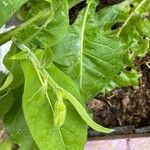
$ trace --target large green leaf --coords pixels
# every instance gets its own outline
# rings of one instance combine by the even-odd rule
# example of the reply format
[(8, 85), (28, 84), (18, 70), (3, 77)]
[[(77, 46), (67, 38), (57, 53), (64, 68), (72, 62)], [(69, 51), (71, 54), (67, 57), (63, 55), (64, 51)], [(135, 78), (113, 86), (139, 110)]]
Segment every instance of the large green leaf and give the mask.
[[(55, 103), (57, 100), (57, 95), (56, 95), (54, 90), (49, 86), (47, 88), (43, 86), (41, 82), (39, 79), (38, 75), (33, 66), (30, 62), (25, 61), (23, 62), (22, 63), (22, 67), (24, 71), (25, 79), (25, 84), (23, 100), (23, 107), (28, 126), (29, 126), (31, 133), (40, 149), (49, 150), (49, 149), (54, 150), (71, 150), (69, 149), (78, 150), (82, 150), (86, 141), (86, 134), (87, 130), (86, 125), (82, 120), (75, 110), (71, 104), (66, 101), (65, 102), (67, 109), (67, 114), (66, 119), (62, 127), (59, 128), (55, 127), (53, 117), (54, 119), (53, 112), (53, 107)], [(69, 79), (62, 73), (53, 67), (51, 67), (49, 71), (50, 71), (53, 76), (57, 81), (61, 87), (66, 89), (70, 91), (80, 100), (82, 100), (79, 93), (76, 91), (78, 91), (70, 79)], [(48, 89), (47, 93), (45, 90), (48, 88)]]
[(0, 18), (1, 16), (0, 23), (0, 27), (5, 24), (14, 13), (28, 0), (1, 0), (0, 3)]
[(99, 27), (95, 15), (95, 10), (97, 3), (91, 0), (90, 0), (87, 7), (81, 12), (74, 24), (70, 26), (69, 30), (65, 38), (54, 50), (55, 62), (60, 65), (60, 69), (62, 69), (77, 82), (79, 86), (86, 94), (86, 98), (90, 98), (94, 96), (111, 81), (111, 80), (119, 71), (122, 67), (123, 57), (123, 45), (121, 41), (117, 38), (113, 38), (106, 35)]

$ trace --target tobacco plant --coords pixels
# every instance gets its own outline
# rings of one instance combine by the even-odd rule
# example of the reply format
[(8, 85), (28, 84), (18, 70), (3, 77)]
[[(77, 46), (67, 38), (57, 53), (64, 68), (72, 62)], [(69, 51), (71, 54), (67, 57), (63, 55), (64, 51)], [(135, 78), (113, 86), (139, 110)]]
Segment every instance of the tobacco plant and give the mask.
[(1, 75), (0, 84), (0, 116), (3, 121), (5, 126), (11, 137), (11, 142), (18, 144), (21, 150), (83, 150), (87, 139), (87, 130), (88, 126), (99, 132), (108, 133), (112, 132), (113, 130), (101, 126), (94, 122), (89, 116), (86, 110), (86, 103), (99, 93), (106, 93), (115, 88), (130, 86), (134, 87), (138, 85), (138, 79), (140, 74), (134, 65), (134, 61), (137, 56), (142, 57), (147, 53), (149, 47), (150, 31), (150, 23), (149, 16), (150, 4), (148, 0), (126, 0), (115, 5), (102, 7), (98, 10), (96, 9), (100, 2), (97, 0), (87, 0), (84, 8), (79, 13), (74, 23), (69, 24), (69, 9), (83, 0), (0, 0), (0, 27), (6, 24), (14, 14), (23, 22), (15, 28), (5, 33), (0, 34), (0, 46), (11, 40), (12, 40), (12, 46), (4, 59), (4, 63), (10, 73)]

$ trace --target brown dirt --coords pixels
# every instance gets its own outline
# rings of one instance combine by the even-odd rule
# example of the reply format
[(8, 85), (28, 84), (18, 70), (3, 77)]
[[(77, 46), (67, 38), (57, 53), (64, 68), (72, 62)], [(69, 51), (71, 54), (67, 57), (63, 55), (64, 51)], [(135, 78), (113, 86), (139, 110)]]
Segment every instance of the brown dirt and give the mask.
[(88, 104), (89, 108), (92, 110), (94, 119), (96, 122), (107, 127), (126, 126), (134, 125), (136, 127), (140, 127), (150, 125), (150, 65), (149, 67), (150, 59), (150, 53), (149, 53), (143, 58), (137, 58), (136, 60), (136, 64), (141, 71), (142, 75), (142, 76), (139, 80), (139, 88), (137, 89), (133, 89), (133, 87), (123, 88), (113, 90), (111, 93), (104, 96), (100, 94), (94, 99), (90, 102)]

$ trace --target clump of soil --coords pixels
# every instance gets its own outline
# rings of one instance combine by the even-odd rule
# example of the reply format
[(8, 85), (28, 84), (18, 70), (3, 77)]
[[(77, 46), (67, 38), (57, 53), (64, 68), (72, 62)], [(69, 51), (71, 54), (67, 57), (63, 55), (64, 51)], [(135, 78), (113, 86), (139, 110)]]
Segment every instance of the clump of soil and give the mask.
[(143, 58), (137, 58), (135, 63), (141, 71), (142, 75), (139, 81), (139, 87), (138, 89), (134, 89), (133, 87), (122, 88), (113, 90), (112, 92), (104, 96), (103, 95), (99, 95), (94, 99), (90, 102), (88, 104), (89, 108), (92, 110), (94, 119), (96, 122), (102, 125), (107, 127), (126, 126), (131, 125), (135, 125), (135, 127), (140, 127), (148, 125), (150, 125), (150, 69), (149, 65), (150, 59), (150, 53), (149, 53)]

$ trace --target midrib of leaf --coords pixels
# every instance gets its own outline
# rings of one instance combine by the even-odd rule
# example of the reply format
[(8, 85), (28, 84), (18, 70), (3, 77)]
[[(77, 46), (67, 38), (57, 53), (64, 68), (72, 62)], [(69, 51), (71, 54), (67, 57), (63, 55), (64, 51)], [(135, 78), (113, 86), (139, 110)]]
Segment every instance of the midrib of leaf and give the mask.
[(91, 0), (90, 0), (86, 2), (88, 3), (86, 10), (85, 11), (85, 12), (82, 25), (81, 29), (80, 44), (80, 81), (79, 85), (80, 83), (80, 88), (82, 88), (83, 76), (83, 71), (82, 73), (83, 67), (83, 58), (84, 44), (84, 37), (85, 29), (86, 21), (88, 16), (88, 12), (90, 8), (91, 2)]
[(120, 30), (118, 31), (117, 36), (118, 37), (119, 37), (121, 33), (128, 23), (133, 16), (143, 5), (147, 0), (144, 0), (139, 3), (139, 4), (129, 16), (124, 23)]

